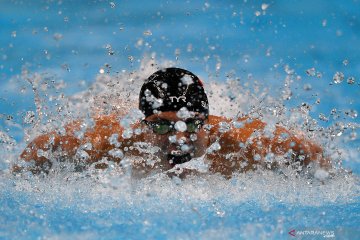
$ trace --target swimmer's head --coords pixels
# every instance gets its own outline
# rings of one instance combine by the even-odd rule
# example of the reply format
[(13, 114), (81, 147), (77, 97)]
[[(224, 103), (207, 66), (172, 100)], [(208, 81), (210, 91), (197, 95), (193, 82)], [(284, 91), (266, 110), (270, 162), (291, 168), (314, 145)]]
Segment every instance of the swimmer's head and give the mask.
[(178, 68), (165, 68), (154, 73), (146, 80), (141, 89), (139, 99), (139, 109), (144, 113), (145, 117), (162, 112), (171, 112), (178, 111), (186, 106), (187, 111), (198, 113), (203, 115), (207, 118), (209, 114), (208, 101), (207, 96), (204, 90), (202, 83), (196, 75), (186, 70)]
[(150, 139), (151, 143), (159, 147), (171, 166), (187, 162), (193, 158), (202, 156), (205, 152), (208, 141), (207, 133), (204, 129), (203, 126), (207, 121), (209, 115), (208, 100), (201, 82), (197, 76), (187, 70), (176, 68), (168, 68), (157, 71), (146, 80), (141, 89), (139, 100), (139, 109), (144, 113), (145, 117), (144, 123), (151, 129), (154, 134)]

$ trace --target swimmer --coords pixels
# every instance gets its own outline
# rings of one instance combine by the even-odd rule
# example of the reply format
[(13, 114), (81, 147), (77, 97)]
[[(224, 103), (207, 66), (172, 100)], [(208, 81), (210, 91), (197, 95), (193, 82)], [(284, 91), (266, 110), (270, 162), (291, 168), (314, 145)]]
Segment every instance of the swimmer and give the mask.
[[(36, 137), (21, 154), (20, 158), (28, 162), (33, 162), (32, 172), (46, 171), (51, 168), (51, 161), (46, 153), (55, 153), (63, 159), (79, 159), (79, 148), (85, 165), (94, 164), (95, 168), (108, 168), (107, 160), (119, 163), (127, 156), (134, 156), (132, 163), (132, 169), (139, 174), (145, 176), (154, 171), (167, 171), (175, 168), (196, 158), (203, 157), (211, 173), (220, 173), (224, 176), (230, 178), (233, 173), (265, 168), (273, 169), (280, 165), (301, 167), (306, 166), (312, 162), (327, 170), (330, 166), (330, 160), (324, 156), (323, 149), (317, 144), (303, 136), (293, 133), (281, 126), (276, 126), (272, 134), (266, 133), (265, 128), (267, 124), (259, 119), (244, 117), (236, 119), (230, 119), (220, 116), (209, 115), (208, 99), (200, 79), (192, 73), (186, 70), (178, 68), (166, 68), (156, 72), (146, 79), (141, 89), (139, 99), (140, 119), (127, 127), (121, 125), (119, 117), (113, 114), (94, 118), (94, 126), (87, 129), (82, 136), (77, 136), (76, 132), (80, 130), (82, 121), (75, 121), (65, 126), (66, 133), (60, 134), (55, 131)], [(15, 166), (13, 170), (18, 171), (21, 167)]]

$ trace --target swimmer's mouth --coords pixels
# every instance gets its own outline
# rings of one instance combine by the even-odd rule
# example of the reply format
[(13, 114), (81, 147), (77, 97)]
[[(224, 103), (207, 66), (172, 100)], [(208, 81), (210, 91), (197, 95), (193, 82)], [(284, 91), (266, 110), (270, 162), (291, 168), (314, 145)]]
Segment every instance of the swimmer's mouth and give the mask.
[(171, 155), (178, 156), (185, 154), (180, 150), (172, 150), (171, 153)]
[(191, 157), (190, 153), (184, 153), (181, 151), (177, 150), (173, 150), (172, 152), (171, 150), (171, 154), (168, 154), (168, 160), (171, 165), (181, 164), (186, 162), (190, 161), (192, 157)]

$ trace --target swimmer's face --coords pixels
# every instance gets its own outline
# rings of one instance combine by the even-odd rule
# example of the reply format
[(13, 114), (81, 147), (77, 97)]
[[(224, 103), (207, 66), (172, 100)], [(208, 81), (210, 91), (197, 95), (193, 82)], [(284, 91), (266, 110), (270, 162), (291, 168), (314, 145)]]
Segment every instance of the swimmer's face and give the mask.
[(188, 118), (181, 118), (177, 116), (177, 112), (163, 112), (161, 113), (152, 115), (146, 118), (144, 122), (147, 126), (152, 137), (151, 138), (152, 144), (159, 147), (164, 155), (167, 157), (171, 165), (182, 163), (201, 156), (205, 153), (208, 143), (208, 133), (203, 126), (208, 122), (202, 114), (193, 114), (193, 116)]

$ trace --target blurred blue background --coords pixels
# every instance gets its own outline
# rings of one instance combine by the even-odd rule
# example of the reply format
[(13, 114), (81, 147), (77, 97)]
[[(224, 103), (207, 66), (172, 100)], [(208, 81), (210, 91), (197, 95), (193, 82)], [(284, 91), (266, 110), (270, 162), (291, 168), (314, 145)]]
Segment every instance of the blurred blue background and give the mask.
[[(286, 72), (292, 71), (296, 77), (302, 77), (292, 85), (295, 89), (293, 98), (286, 103), (290, 106), (296, 106), (304, 102), (313, 103), (320, 98), (322, 103), (313, 108), (315, 119), (321, 113), (328, 115), (333, 108), (345, 110), (359, 110), (359, 102), (356, 97), (359, 93), (360, 47), (360, 4), (358, 0), (334, 1), (249, 1), (239, 1), (0, 1), (0, 8), (0, 58), (0, 106), (2, 117), (1, 126), (6, 125), (4, 118), (11, 116), (15, 122), (20, 122), (25, 110), (34, 110), (32, 91), (23, 90), (31, 85), (23, 79), (17, 78), (24, 67), (31, 72), (48, 73), (58, 81), (63, 80), (67, 86), (63, 91), (67, 94), (72, 94), (84, 89), (87, 83), (92, 83), (102, 67), (112, 75), (123, 70), (137, 70), (142, 59), (155, 53), (157, 59), (172, 60), (178, 66), (186, 68), (202, 76), (206, 82), (208, 77), (223, 82), (229, 75), (252, 81), (256, 80), (268, 86), (274, 91), (283, 86)], [(332, 84), (336, 72), (344, 73), (344, 81), (340, 84)], [(347, 78), (355, 78), (355, 84), (347, 84)], [(17, 140), (21, 140), (21, 134), (13, 134)], [(304, 86), (311, 87), (311, 91), (303, 91)], [(313, 73), (307, 74), (306, 71), (313, 68)], [(320, 123), (324, 125), (332, 123), (330, 118), (330, 122)], [(320, 73), (321, 77), (312, 76)]]

